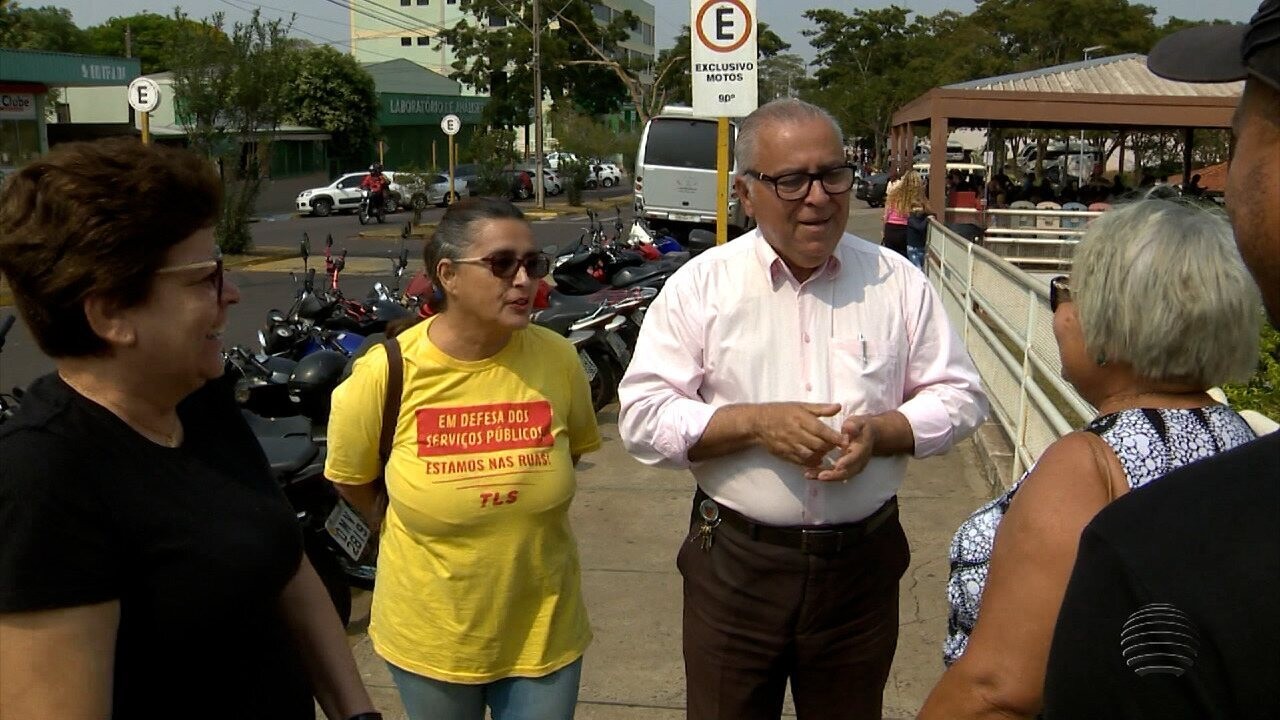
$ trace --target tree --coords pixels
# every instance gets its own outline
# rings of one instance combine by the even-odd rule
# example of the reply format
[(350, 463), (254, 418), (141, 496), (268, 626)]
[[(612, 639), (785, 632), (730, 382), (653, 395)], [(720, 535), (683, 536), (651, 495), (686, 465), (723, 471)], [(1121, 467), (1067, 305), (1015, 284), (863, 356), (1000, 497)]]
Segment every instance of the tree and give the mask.
[[(471, 16), (438, 34), (441, 44), (451, 47), (456, 57), (450, 77), (491, 95), (485, 118), (492, 124), (507, 127), (526, 125), (533, 105), (532, 30), (532, 1), (526, 0), (460, 0), (460, 8)], [(543, 92), (558, 105), (574, 97), (584, 109), (599, 113), (617, 111), (630, 89), (629, 83), (638, 82), (636, 69), (626, 59), (621, 44), (639, 26), (639, 18), (628, 10), (604, 23), (597, 22), (589, 0), (568, 0), (555, 12), (541, 16), (539, 26)], [(560, 32), (549, 32), (554, 23), (559, 25)], [(506, 25), (494, 28), (493, 23), (502, 21)]]
[(133, 57), (140, 59), (142, 74), (150, 74), (168, 70), (167, 51), (180, 24), (194, 22), (148, 12), (126, 17), (113, 17), (101, 24), (87, 28), (84, 32), (85, 39), (84, 48), (87, 53), (121, 57), (126, 57), (126, 35), (130, 34), (132, 38), (128, 49)]
[(1156, 8), (1126, 0), (980, 0), (970, 20), (994, 39), (1006, 64), (1001, 70), (1008, 72), (1035, 69), (1080, 60), (1086, 47), (1103, 45), (1108, 53), (1147, 52), (1158, 37), (1153, 20)]
[[(659, 66), (664, 68), (663, 74), (655, 82), (656, 89), (663, 94), (663, 101), (675, 104), (692, 105), (691, 42), (690, 26), (685, 25), (675, 40), (673, 47), (662, 52), (659, 57)], [(768, 27), (768, 23), (758, 22), (757, 27), (757, 52), (762, 70), (765, 61), (792, 47)], [(653, 114), (659, 109), (663, 103), (659, 103)]]
[(321, 128), (330, 133), (335, 156), (347, 166), (361, 165), (373, 154), (378, 108), (378, 98), (373, 79), (353, 57), (330, 46), (309, 46), (299, 52), (296, 75), (287, 83), (284, 104), (286, 108), (285, 120), (298, 125)]
[(934, 17), (921, 16), (909, 23), (909, 10), (896, 6), (881, 9), (855, 10), (850, 14), (827, 9), (805, 11), (805, 17), (817, 24), (817, 29), (803, 31), (817, 51), (815, 83), (805, 98), (829, 109), (848, 135), (871, 137), (876, 150), (875, 165), (881, 165), (893, 113), (907, 102), (940, 82), (944, 83), (963, 71), (944, 62), (951, 35), (962, 30), (963, 24), (955, 13), (944, 12)]
[[(248, 23), (236, 22), (229, 37), (224, 31), (224, 15), (217, 13), (202, 23), (180, 22), (169, 49), (169, 64), (174, 74), (175, 116), (187, 132), (191, 148), (213, 159), (218, 165), (224, 181), (224, 210), (215, 231), (220, 247), (228, 253), (243, 252), (252, 244), (248, 225), (261, 186), (263, 165), (269, 163), (272, 135), (287, 113), (286, 101), (289, 86), (297, 73), (297, 43), (285, 37), (289, 27), (278, 20), (263, 22), (257, 10)], [(182, 22), (188, 18), (177, 10), (174, 18)]]
[(806, 74), (806, 65), (802, 57), (788, 53), (780, 53), (763, 59), (758, 64), (759, 79), (758, 88), (758, 98), (760, 105), (781, 97), (796, 97), (805, 86)]
[(73, 22), (71, 13), (68, 9), (49, 6), (37, 8), (25, 8), (16, 2), (0, 3), (0, 47), (58, 52), (83, 52), (85, 34)]

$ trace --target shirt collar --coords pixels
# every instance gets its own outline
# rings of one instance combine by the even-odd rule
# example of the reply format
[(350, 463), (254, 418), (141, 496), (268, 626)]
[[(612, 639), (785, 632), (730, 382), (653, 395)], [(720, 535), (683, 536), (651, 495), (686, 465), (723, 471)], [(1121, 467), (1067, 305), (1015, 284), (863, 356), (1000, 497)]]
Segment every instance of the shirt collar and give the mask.
[[(790, 269), (774, 249), (763, 236), (758, 227), (754, 232), (755, 252), (762, 269), (769, 279), (774, 290), (778, 289), (782, 283), (789, 280), (798, 285), (806, 284), (798, 281)], [(833, 279), (839, 275), (842, 263), (839, 257), (840, 251), (839, 243), (834, 252), (828, 259), (824, 266), (816, 270), (805, 283), (818, 279)]]

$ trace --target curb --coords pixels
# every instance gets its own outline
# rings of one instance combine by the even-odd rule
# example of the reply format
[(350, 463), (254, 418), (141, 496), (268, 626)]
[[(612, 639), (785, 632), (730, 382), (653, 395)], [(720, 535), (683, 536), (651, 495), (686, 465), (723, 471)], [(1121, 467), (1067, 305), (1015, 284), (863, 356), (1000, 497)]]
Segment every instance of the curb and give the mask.
[[(364, 239), (380, 239), (397, 240), (402, 237), (403, 223), (396, 226), (358, 232), (357, 237)], [(430, 236), (437, 227), (437, 223), (425, 223), (412, 226), (409, 237), (425, 238)]]
[(996, 421), (988, 420), (978, 430), (973, 437), (976, 446), (980, 469), (993, 497), (1003, 492), (1012, 486), (1015, 478), (1010, 477), (1013, 459), (1013, 447), (1006, 436), (1004, 431)]
[[(297, 253), (290, 251), (276, 252), (265, 251), (245, 254), (231, 255), (224, 256), (224, 269), (238, 269), (293, 258), (301, 256)], [(7, 288), (0, 284), (0, 308), (14, 305), (13, 296)]]

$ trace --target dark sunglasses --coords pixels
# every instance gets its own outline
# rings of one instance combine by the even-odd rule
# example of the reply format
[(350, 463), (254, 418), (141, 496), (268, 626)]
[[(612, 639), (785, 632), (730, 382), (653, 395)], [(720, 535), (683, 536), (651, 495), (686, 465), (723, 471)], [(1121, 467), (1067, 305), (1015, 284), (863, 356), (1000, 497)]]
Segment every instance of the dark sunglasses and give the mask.
[(156, 270), (156, 275), (210, 268), (213, 272), (210, 277), (215, 289), (217, 302), (221, 304), (225, 282), (225, 270), (223, 257), (219, 253), (212, 259), (179, 265), (163, 267)]
[(503, 252), (477, 258), (459, 258), (453, 262), (468, 264), (486, 264), (493, 275), (504, 280), (512, 280), (518, 272), (519, 268), (523, 267), (530, 279), (539, 279), (547, 276), (550, 272), (552, 260), (548, 255), (538, 252), (521, 257), (511, 253)]
[(1049, 299), (1051, 311), (1055, 313), (1061, 303), (1068, 302), (1072, 300), (1068, 276), (1056, 276), (1050, 280), (1049, 295)]

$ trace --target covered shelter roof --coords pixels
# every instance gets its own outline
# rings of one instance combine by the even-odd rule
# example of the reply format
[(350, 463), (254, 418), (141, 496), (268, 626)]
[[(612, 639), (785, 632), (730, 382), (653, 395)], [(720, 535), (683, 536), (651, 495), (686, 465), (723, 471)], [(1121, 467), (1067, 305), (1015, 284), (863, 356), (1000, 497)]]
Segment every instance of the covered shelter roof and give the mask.
[[(893, 116), (892, 155), (901, 158), (910, 154), (914, 126), (930, 126), (931, 147), (944, 147), (950, 129), (958, 127), (989, 128), (1147, 130), (1182, 130), (1188, 139), (1195, 128), (1228, 129), (1243, 91), (1244, 81), (1221, 84), (1175, 82), (1162, 78), (1147, 70), (1145, 54), (1123, 54), (933, 88), (902, 107)], [(930, 160), (938, 166), (931, 172), (928, 196), (933, 207), (943, 206), (945, 157), (939, 152)], [(1190, 166), (1190, 150), (1186, 148), (1184, 166)]]

